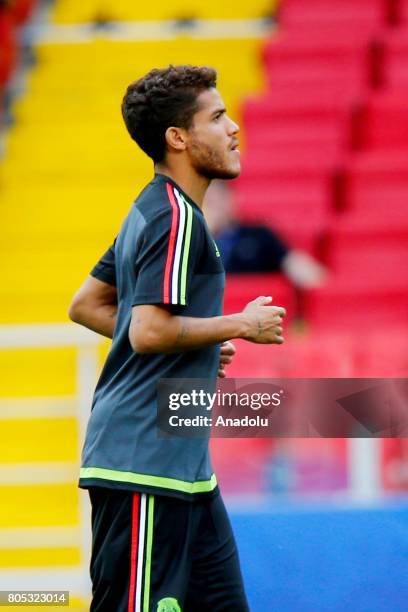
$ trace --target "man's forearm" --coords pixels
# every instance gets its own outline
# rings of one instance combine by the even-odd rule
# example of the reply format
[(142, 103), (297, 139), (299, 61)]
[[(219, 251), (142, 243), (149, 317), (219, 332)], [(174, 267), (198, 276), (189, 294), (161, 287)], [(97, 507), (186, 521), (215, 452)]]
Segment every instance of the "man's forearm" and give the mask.
[(129, 332), (129, 339), (135, 351), (143, 353), (169, 353), (187, 350), (191, 350), (207, 346), (218, 344), (231, 339), (245, 337), (248, 326), (245, 317), (242, 313), (208, 318), (199, 318), (169, 315), (149, 326), (143, 325), (142, 318), (133, 317)]
[(75, 318), (72, 317), (75, 322), (88, 328), (95, 332), (108, 338), (112, 339), (116, 323), (117, 313), (117, 306), (113, 305), (107, 305), (103, 306), (100, 306), (91, 310), (87, 309), (82, 311), (80, 309), (75, 314)]
[(282, 318), (286, 311), (281, 307), (271, 306), (272, 297), (260, 296), (247, 305), (241, 313), (205, 318), (200, 318), (174, 315), (167, 307), (156, 305), (142, 305), (134, 306), (129, 330), (129, 340), (133, 350), (139, 353), (169, 353), (190, 350), (222, 343), (231, 339), (239, 338), (258, 343), (279, 344), (283, 343), (282, 330)]
[(117, 292), (116, 287), (89, 275), (74, 296), (70, 305), (68, 313), (71, 320), (92, 330), (92, 331), (112, 339), (116, 323), (117, 309)]
[(208, 318), (174, 317), (172, 322), (174, 329), (170, 331), (175, 338), (174, 346), (176, 350), (182, 350), (198, 348), (204, 346), (218, 344), (236, 338), (241, 338), (245, 337), (248, 326), (245, 317), (242, 313)]

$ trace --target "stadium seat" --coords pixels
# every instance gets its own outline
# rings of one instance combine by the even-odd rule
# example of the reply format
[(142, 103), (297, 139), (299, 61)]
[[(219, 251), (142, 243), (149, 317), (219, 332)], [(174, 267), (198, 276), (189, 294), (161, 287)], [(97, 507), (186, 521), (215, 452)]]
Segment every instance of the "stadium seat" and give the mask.
[(303, 27), (314, 26), (323, 26), (335, 24), (345, 27), (349, 26), (353, 27), (358, 26), (363, 29), (373, 28), (384, 25), (386, 18), (386, 2), (383, 0), (360, 0), (357, 2), (354, 0), (332, 0), (328, 2), (324, 0), (309, 0), (306, 2), (303, 0), (283, 0), (280, 9), (279, 19), (282, 26), (288, 27), (299, 26)]
[[(362, 148), (371, 149), (404, 149), (408, 150), (408, 109), (407, 105), (408, 83), (408, 68), (407, 73), (406, 89), (398, 90), (386, 90), (382, 93), (370, 96), (363, 108), (360, 118), (360, 144)], [(408, 62), (408, 42), (405, 62), (406, 66)]]
[(261, 295), (268, 296), (272, 296), (274, 305), (284, 306), (287, 311), (285, 322), (289, 322), (294, 317), (296, 305), (294, 288), (285, 277), (277, 274), (228, 274), (226, 280), (226, 284), (224, 300), (224, 310), (225, 314), (230, 314), (242, 311), (246, 304)]
[(327, 84), (334, 84), (338, 87), (342, 86), (346, 92), (353, 92), (368, 83), (370, 79), (370, 74), (368, 58), (368, 45), (369, 39), (360, 32), (346, 30), (324, 29), (312, 28), (304, 31), (300, 29), (286, 31), (267, 42), (264, 48), (263, 57), (270, 87), (274, 89), (291, 85), (297, 89), (310, 87), (321, 88)]
[(303, 336), (297, 336), (285, 329), (285, 343), (277, 348), (266, 345), (258, 345), (242, 341), (236, 342), (237, 353), (227, 371), (228, 377), (245, 378), (251, 371), (251, 376), (261, 378), (309, 378), (351, 376), (353, 365), (353, 341), (351, 335), (342, 333), (316, 334)]
[(339, 215), (333, 218), (331, 226), (328, 231), (328, 251), (337, 249), (344, 250), (351, 250), (356, 247), (361, 246), (368, 248), (378, 248), (378, 244), (385, 248), (395, 246), (402, 246), (408, 244), (408, 216), (405, 210), (401, 209), (399, 216), (395, 214), (389, 215), (381, 208), (377, 208), (373, 210), (369, 208), (366, 210), (356, 210), (346, 211)]
[(408, 325), (408, 296), (406, 280), (400, 287), (385, 287), (379, 282), (364, 283), (364, 276), (352, 280), (340, 275), (333, 275), (324, 288), (311, 291), (305, 296), (305, 315), (312, 328), (318, 330), (336, 330), (351, 331), (355, 333), (385, 328), (394, 336), (394, 330)]
[[(297, 158), (281, 151), (268, 151), (264, 149), (255, 149), (244, 156), (242, 174), (235, 187), (236, 199), (240, 216), (247, 221), (262, 221), (280, 231), (291, 245), (313, 251), (316, 246), (315, 242), (320, 239), (326, 228), (330, 214), (332, 178), (335, 166), (334, 158), (323, 158), (318, 152), (307, 159), (304, 155)], [(309, 198), (309, 203), (305, 207), (305, 200)], [(301, 218), (303, 224), (298, 224)]]
[(0, 7), (0, 91), (9, 80), (15, 67), (17, 60), (18, 49), (17, 44), (15, 28), (13, 18), (11, 12), (5, 7)]
[(297, 95), (291, 88), (278, 89), (258, 98), (247, 99), (243, 107), (243, 121), (246, 132), (246, 145), (249, 150), (269, 147), (278, 153), (284, 155), (286, 151), (290, 156), (297, 152), (308, 160), (311, 155), (313, 159), (320, 155), (322, 159), (335, 156), (349, 142), (349, 126), (348, 122), (353, 96), (345, 92), (339, 93), (330, 89), (321, 91), (305, 89)]
[(351, 104), (353, 97), (348, 91), (338, 92), (329, 88), (318, 91), (311, 89), (305, 89), (301, 98), (294, 95), (293, 89), (287, 88), (281, 88), (269, 91), (261, 96), (248, 98), (243, 102), (243, 119), (246, 126), (251, 127), (255, 126), (257, 122), (265, 122), (290, 119), (307, 120), (311, 119), (330, 118), (341, 121), (347, 120), (347, 107)]
[(406, 214), (408, 198), (408, 151), (401, 150), (396, 152), (388, 151), (369, 151), (353, 156), (346, 165), (346, 184), (345, 195), (347, 208), (357, 210), (382, 209), (385, 217), (392, 214), (401, 215)]
[(292, 156), (290, 151), (286, 151), (283, 149), (270, 151), (265, 146), (247, 152), (242, 161), (242, 171), (240, 177), (241, 182), (270, 179), (271, 183), (277, 184), (297, 181), (302, 180), (311, 184), (318, 184), (328, 176), (334, 169), (339, 160), (335, 158), (329, 159), (318, 150), (312, 155), (308, 157), (304, 155), (297, 158)]
[(408, 24), (408, 1), (406, 0), (399, 0), (399, 6), (400, 12), (399, 16), (400, 20), (401, 23)]
[(338, 243), (331, 246), (329, 262), (334, 273), (350, 281), (350, 288), (353, 281), (358, 282), (362, 285), (371, 285), (380, 284), (382, 288), (393, 287), (406, 288), (408, 294), (408, 244), (385, 247), (384, 243), (378, 249), (378, 244), (372, 247), (368, 247), (364, 245), (351, 246)]
[(308, 337), (304, 340), (300, 339), (292, 343), (289, 337), (287, 345), (282, 347), (283, 351), (282, 360), (288, 359), (286, 366), (288, 376), (296, 378), (304, 378), (347, 377), (352, 375), (352, 340), (348, 334), (327, 335), (321, 334), (315, 334)]
[(389, 332), (380, 330), (366, 330), (348, 326), (343, 329), (319, 331), (316, 327), (308, 334), (302, 337), (285, 332), (285, 342), (282, 346), (274, 347), (253, 344), (239, 340), (235, 342), (237, 351), (233, 361), (227, 370), (228, 377), (243, 378), (250, 376), (262, 378), (287, 378), (362, 377), (407, 377), (408, 369), (408, 347), (406, 341), (407, 327), (396, 327), (391, 342)]
[(402, 28), (391, 29), (381, 38), (383, 46), (383, 52), (380, 57), (382, 61), (380, 67), (383, 83), (390, 88), (408, 88), (408, 69), (407, 65), (408, 59), (408, 20)]
[(275, 0), (254, 0), (250, 3), (234, 2), (230, 0), (208, 0), (204, 3), (199, 0), (191, 0), (188, 4), (183, 0), (174, 0), (170, 2), (163, 0), (157, 0), (154, 5), (137, 2), (133, 0), (117, 0), (113, 2), (109, 0), (64, 0), (60, 0), (55, 3), (52, 15), (54, 21), (58, 23), (81, 23), (94, 20), (98, 16), (112, 20), (135, 21), (174, 19), (186, 18), (193, 19), (230, 19), (234, 18), (239, 19), (259, 18), (271, 16), (276, 4)]
[(38, 0), (14, 0), (10, 6), (14, 22), (19, 25), (25, 24), (32, 14), (38, 3)]
[(362, 377), (407, 378), (408, 374), (408, 344), (406, 340), (408, 332), (408, 327), (402, 327), (395, 330), (390, 340), (390, 333), (378, 330), (373, 331), (364, 338), (364, 342), (357, 342), (355, 349), (354, 377)]
[(285, 181), (262, 180), (239, 181), (234, 189), (238, 212), (241, 219), (249, 223), (256, 222), (263, 222), (282, 235), (292, 247), (301, 248), (316, 253), (317, 243), (325, 232), (331, 218), (329, 188), (329, 181), (312, 181), (292, 180), (288, 177)]
[(332, 157), (338, 154), (348, 144), (349, 138), (348, 130), (343, 128), (331, 119), (313, 122), (301, 121), (281, 121), (262, 125), (260, 122), (256, 128), (246, 130), (246, 149), (250, 150), (259, 149), (275, 151), (281, 151), (286, 150), (290, 155), (290, 152), (304, 156), (315, 155), (317, 149)]

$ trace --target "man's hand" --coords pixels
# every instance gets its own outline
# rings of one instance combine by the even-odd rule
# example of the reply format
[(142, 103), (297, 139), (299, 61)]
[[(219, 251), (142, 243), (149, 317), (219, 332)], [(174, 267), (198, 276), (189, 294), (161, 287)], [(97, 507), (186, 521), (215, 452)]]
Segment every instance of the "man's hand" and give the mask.
[(254, 343), (269, 344), (281, 344), (284, 342), (282, 324), (283, 317), (287, 314), (284, 308), (270, 305), (272, 301), (271, 297), (260, 296), (247, 304), (242, 313), (246, 315), (249, 327), (245, 335), (245, 339)]
[(236, 349), (233, 343), (226, 341), (221, 346), (220, 356), (220, 360), (218, 374), (218, 378), (226, 378), (225, 366), (230, 364), (236, 352)]

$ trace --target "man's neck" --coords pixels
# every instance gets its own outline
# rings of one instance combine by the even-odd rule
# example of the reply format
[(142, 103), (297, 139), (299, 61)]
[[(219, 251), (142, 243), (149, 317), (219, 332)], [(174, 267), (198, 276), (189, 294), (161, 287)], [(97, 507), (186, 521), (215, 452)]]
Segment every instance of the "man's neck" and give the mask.
[(210, 185), (210, 180), (200, 175), (192, 168), (184, 169), (186, 168), (175, 168), (163, 163), (155, 165), (155, 172), (167, 176), (180, 186), (180, 187), (201, 209), (203, 206), (203, 202), (206, 191)]

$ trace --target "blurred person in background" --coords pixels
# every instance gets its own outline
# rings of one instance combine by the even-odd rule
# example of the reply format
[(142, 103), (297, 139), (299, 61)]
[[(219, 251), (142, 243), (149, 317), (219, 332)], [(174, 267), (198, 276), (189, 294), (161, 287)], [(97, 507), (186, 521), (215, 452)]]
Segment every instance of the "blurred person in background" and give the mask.
[[(130, 135), (153, 161), (156, 174), (134, 203), (112, 248), (101, 259), (74, 298), (69, 312), (71, 319), (114, 340), (96, 389), (83, 452), (79, 486), (89, 489), (92, 506), (93, 543), (91, 569), (93, 588), (92, 612), (168, 611), (179, 612), (220, 611), (246, 612), (248, 608), (235, 541), (210, 460), (207, 438), (159, 437), (157, 430), (157, 384), (160, 379), (216, 378), (220, 365), (220, 344), (237, 337), (256, 343), (282, 344), (282, 308), (269, 305), (273, 298), (261, 296), (248, 304), (241, 313), (222, 317), (224, 269), (201, 210), (205, 193), (213, 178), (232, 179), (239, 175), (238, 126), (229, 118), (216, 85), (216, 72), (209, 67), (171, 66), (163, 70), (155, 69), (128, 87), (121, 110)], [(226, 343), (227, 357), (233, 354), (231, 343)]]
[(310, 255), (303, 251), (290, 248), (274, 231), (264, 224), (248, 224), (240, 221), (235, 213), (233, 196), (228, 186), (219, 181), (213, 181), (206, 194), (204, 205), (204, 212), (209, 228), (217, 243), (227, 273), (256, 273), (279, 272), (283, 273), (297, 289), (309, 289), (317, 287), (324, 283), (327, 276), (326, 268)]

